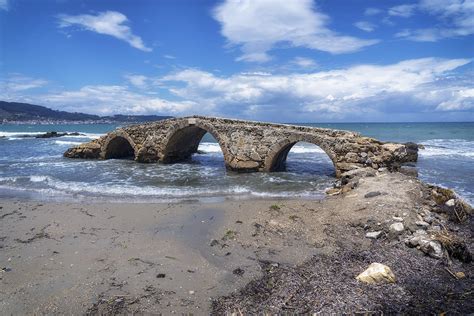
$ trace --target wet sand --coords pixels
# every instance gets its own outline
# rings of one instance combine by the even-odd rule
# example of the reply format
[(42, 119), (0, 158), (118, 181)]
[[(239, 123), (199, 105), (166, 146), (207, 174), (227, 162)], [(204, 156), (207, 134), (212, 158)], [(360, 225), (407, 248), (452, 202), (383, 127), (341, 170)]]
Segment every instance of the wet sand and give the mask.
[[(472, 264), (453, 260), (449, 269), (465, 272), (467, 278), (456, 280), (444, 270), (444, 263), (405, 246), (403, 236), (391, 238), (387, 235), (375, 241), (364, 237), (367, 230), (384, 229), (393, 222), (393, 217), (402, 217), (408, 233), (417, 229), (418, 211), (426, 204), (421, 183), (416, 179), (400, 174), (381, 173), (374, 177), (361, 179), (357, 188), (343, 195), (329, 196), (324, 200), (253, 200), (245, 201), (231, 200), (219, 203), (187, 202), (160, 204), (87, 203), (44, 203), (11, 199), (0, 200), (0, 263), (1, 271), (0, 310), (3, 314), (66, 314), (138, 312), (153, 313), (187, 313), (202, 314), (231, 312), (268, 311), (275, 312), (290, 311), (305, 312), (372, 311), (439, 312), (449, 310), (457, 312), (474, 312), (472, 290)], [(385, 261), (399, 278), (396, 284), (379, 287), (358, 284), (354, 278), (374, 260)], [(274, 297), (290, 297), (294, 300), (299, 296), (294, 291), (309, 285), (320, 293), (320, 301), (302, 302), (303, 296), (292, 304)], [(296, 282), (297, 271), (318, 275), (306, 269), (311, 266), (326, 272), (325, 276), (305, 284)], [(413, 283), (426, 284), (427, 279), (441, 285), (432, 297), (438, 304), (434, 305), (419, 288), (413, 288)], [(277, 276), (272, 286), (281, 292), (260, 297), (255, 291), (262, 285), (268, 286), (269, 270)], [(472, 245), (471, 226), (470, 221), (463, 224), (449, 226)], [(410, 309), (397, 309), (381, 303), (384, 298), (396, 305), (415, 302)], [(374, 190), (381, 194), (371, 198), (363, 197)], [(450, 295), (459, 298), (454, 302), (441, 299)]]

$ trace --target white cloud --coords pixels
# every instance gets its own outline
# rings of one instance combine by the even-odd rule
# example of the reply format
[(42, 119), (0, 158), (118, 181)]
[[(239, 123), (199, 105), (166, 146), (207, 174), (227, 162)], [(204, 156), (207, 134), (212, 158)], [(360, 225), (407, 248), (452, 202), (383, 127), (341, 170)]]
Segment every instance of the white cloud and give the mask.
[(376, 26), (372, 23), (365, 21), (358, 21), (353, 25), (360, 29), (367, 32), (372, 32), (375, 28)]
[(87, 30), (102, 34), (109, 35), (126, 42), (133, 47), (146, 52), (152, 51), (153, 50), (145, 45), (140, 37), (133, 34), (130, 28), (127, 24), (129, 21), (125, 15), (119, 12), (113, 11), (105, 11), (107, 12), (102, 12), (96, 15), (82, 14), (84, 15), (67, 15), (63, 14), (58, 16), (59, 20), (59, 27), (64, 28), (76, 25), (82, 27)]
[[(61, 90), (38, 93), (34, 89), (0, 90), (0, 99), (16, 101), (21, 101), (49, 106), (56, 109), (102, 114), (165, 114), (180, 115), (203, 114), (266, 120), (284, 121), (359, 120), (377, 119), (386, 120), (394, 119), (398, 113), (412, 113), (411, 119), (416, 118), (421, 119), (436, 112), (440, 120), (444, 112), (463, 111), (474, 113), (474, 86), (471, 77), (467, 74), (460, 77), (456, 69), (471, 62), (467, 59), (452, 59), (424, 58), (403, 61), (387, 65), (357, 65), (341, 69), (273, 74), (266, 72), (249, 72), (223, 76), (196, 69), (185, 69), (160, 77), (145, 77), (137, 81), (139, 85), (144, 82), (148, 88), (137, 92), (125, 85), (89, 85), (73, 90)], [(311, 63), (311, 59), (303, 59), (296, 60), (307, 66)], [(131, 81), (140, 77), (143, 75), (133, 75)], [(157, 90), (161, 93), (159, 98)]]
[(7, 11), (9, 10), (9, 7), (8, 0), (0, 0), (0, 10), (4, 10)]
[(379, 14), (383, 12), (383, 10), (377, 8), (369, 7), (370, 8), (366, 8), (364, 12), (364, 15), (369, 16), (371, 16)]
[(143, 75), (125, 75), (124, 77), (134, 86), (141, 89), (146, 89), (148, 86), (148, 77), (147, 77)]
[(302, 68), (308, 69), (312, 69), (318, 66), (316, 62), (312, 59), (303, 57), (296, 57), (290, 62), (293, 64)]
[[(433, 99), (424, 99), (427, 92), (446, 90), (446, 85), (437, 85), (438, 78), (471, 61), (464, 59), (451, 59), (424, 58), (404, 61), (390, 65), (359, 65), (345, 69), (315, 72), (315, 73), (282, 75), (238, 74), (227, 77), (220, 77), (208, 72), (194, 69), (188, 69), (164, 77), (160, 80), (169, 84), (179, 83), (169, 90), (185, 100), (194, 100), (200, 104), (207, 104), (216, 113), (231, 113), (252, 118), (268, 115), (271, 110), (275, 116), (295, 117), (314, 114), (321, 118), (330, 116), (347, 117), (370, 111), (377, 111), (380, 106), (392, 105), (387, 111), (392, 112), (407, 110), (411, 111), (418, 106), (424, 106), (440, 110), (448, 108), (444, 104), (463, 104), (462, 108), (467, 108), (467, 104), (472, 104), (472, 99), (466, 99), (466, 93), (453, 96), (443, 92)], [(413, 100), (412, 104), (407, 104), (407, 99)]]
[(405, 18), (409, 17), (413, 15), (416, 9), (417, 5), (413, 4), (403, 4), (405, 5), (400, 5), (392, 7), (388, 10), (388, 14), (392, 16), (404, 17)]
[(422, 0), (417, 4), (417, 9), (421, 12), (434, 16), (438, 20), (438, 24), (432, 27), (419, 29), (406, 29), (396, 34), (396, 36), (406, 38), (414, 41), (429, 42), (437, 41), (444, 38), (448, 38), (466, 36), (474, 34), (474, 0)]
[(126, 86), (110, 85), (100, 85), (96, 86), (85, 86), (78, 90), (74, 90), (52, 93), (38, 96), (34, 99), (41, 104), (53, 106), (55, 108), (61, 107), (62, 110), (101, 114), (103, 115), (120, 113), (129, 114), (137, 114), (154, 113), (171, 114), (182, 113), (196, 106), (196, 103), (189, 101), (171, 101), (147, 95), (131, 92)]
[(317, 11), (312, 0), (289, 1), (285, 0), (227, 0), (213, 10), (213, 15), (216, 20), (221, 23), (221, 33), (232, 44), (241, 46), (243, 54), (238, 60), (257, 62), (264, 62), (272, 59), (267, 52), (280, 43), (288, 43), (296, 47), (305, 47), (335, 54), (353, 52), (378, 42), (377, 40), (366, 40), (348, 36), (340, 35), (327, 27), (329, 17)]
[(440, 93), (447, 94), (446, 101), (441, 102), (436, 109), (443, 111), (451, 111), (456, 110), (454, 111), (465, 110), (470, 110), (474, 109), (474, 88), (458, 87), (452, 87), (439, 92)]
[(48, 84), (48, 81), (41, 79), (24, 76), (20, 74), (12, 74), (5, 78), (0, 80), (0, 87), (4, 92), (9, 93), (18, 92), (38, 88), (42, 87)]

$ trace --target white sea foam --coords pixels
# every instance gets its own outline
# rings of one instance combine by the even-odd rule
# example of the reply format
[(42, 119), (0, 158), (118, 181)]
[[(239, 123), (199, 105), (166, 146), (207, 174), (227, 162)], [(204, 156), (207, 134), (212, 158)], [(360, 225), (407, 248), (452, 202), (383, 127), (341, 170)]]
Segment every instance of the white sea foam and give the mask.
[(466, 157), (469, 158), (474, 158), (474, 141), (470, 141), (461, 139), (434, 139), (421, 142), (426, 148), (419, 151), (420, 156), (426, 157), (439, 156), (453, 156), (453, 155)]
[(34, 136), (46, 133), (44, 132), (8, 132), (0, 131), (0, 137), (11, 137), (28, 136)]
[(250, 189), (243, 187), (235, 186), (220, 190), (190, 187), (181, 187), (179, 188), (173, 187), (136, 186), (115, 184), (108, 184), (94, 185), (89, 183), (71, 182), (65, 182), (49, 178), (47, 180), (49, 187), (68, 193), (93, 194), (103, 196), (111, 196), (160, 197), (180, 197), (203, 196), (211, 196), (225, 194), (246, 194), (250, 193)]
[(16, 182), (18, 178), (18, 177), (0, 177), (0, 182)]
[(36, 175), (34, 176), (30, 176), (30, 179), (28, 179), (32, 182), (46, 182), (51, 178), (47, 176), (40, 176)]
[[(296, 145), (291, 148), (291, 152), (294, 153), (325, 153), (322, 149), (316, 146), (315, 146)], [(203, 152), (208, 153), (213, 153), (222, 152), (222, 151), (219, 144), (215, 143), (204, 142), (200, 144), (198, 149)]]
[[(23, 132), (10, 132), (0, 131), (0, 137), (4, 137), (10, 140), (21, 140), (31, 138), (47, 133), (46, 131), (42, 132), (33, 132), (29, 131)], [(92, 139), (96, 139), (106, 134), (92, 133), (86, 133), (80, 132), (81, 135), (69, 135), (61, 136), (61, 138), (73, 138)], [(72, 133), (70, 132), (59, 132), (62, 133)]]
[(77, 145), (82, 144), (82, 142), (72, 141), (65, 141), (57, 140), (53, 143), (60, 145)]
[(80, 132), (81, 135), (69, 135), (63, 136), (61, 137), (68, 138), (84, 138), (95, 139), (100, 138), (100, 137), (105, 135), (106, 134), (90, 133), (86, 133)]
[(221, 153), (222, 151), (219, 144), (217, 143), (201, 142), (197, 150), (207, 153)]
[(297, 153), (325, 153), (322, 149), (316, 146), (303, 146), (295, 145), (295, 146), (291, 148), (290, 152)]

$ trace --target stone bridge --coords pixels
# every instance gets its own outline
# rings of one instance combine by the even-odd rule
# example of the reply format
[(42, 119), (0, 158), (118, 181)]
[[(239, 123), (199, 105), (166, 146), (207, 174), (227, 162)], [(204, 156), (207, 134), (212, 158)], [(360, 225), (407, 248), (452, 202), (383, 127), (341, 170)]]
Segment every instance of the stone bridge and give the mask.
[(292, 146), (299, 142), (313, 143), (323, 149), (333, 162), (338, 177), (344, 172), (363, 167), (371, 167), (375, 169), (385, 167), (391, 170), (397, 170), (401, 163), (417, 161), (417, 145), (412, 143), (403, 144), (385, 143), (372, 138), (364, 137), (357, 132), (319, 128), (248, 121), (199, 116), (192, 117), (175, 118), (120, 128), (96, 140), (69, 149), (64, 153), (64, 157), (98, 159), (131, 158), (139, 162), (150, 163), (154, 162), (171, 163), (186, 160), (196, 153), (201, 139), (206, 133), (210, 133), (218, 142), (222, 150), (226, 167), (230, 170), (244, 172), (284, 170), (287, 156)]

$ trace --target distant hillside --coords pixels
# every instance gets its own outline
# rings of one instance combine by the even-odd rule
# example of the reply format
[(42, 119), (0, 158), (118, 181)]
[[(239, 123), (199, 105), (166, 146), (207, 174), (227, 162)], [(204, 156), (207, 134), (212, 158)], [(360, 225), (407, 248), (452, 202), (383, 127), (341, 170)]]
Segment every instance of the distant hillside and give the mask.
[(75, 113), (53, 110), (43, 106), (35, 105), (23, 103), (0, 101), (0, 122), (25, 121), (103, 121), (126, 122), (141, 122), (152, 121), (170, 118), (172, 116), (142, 115), (125, 115), (103, 116), (74, 112)]

